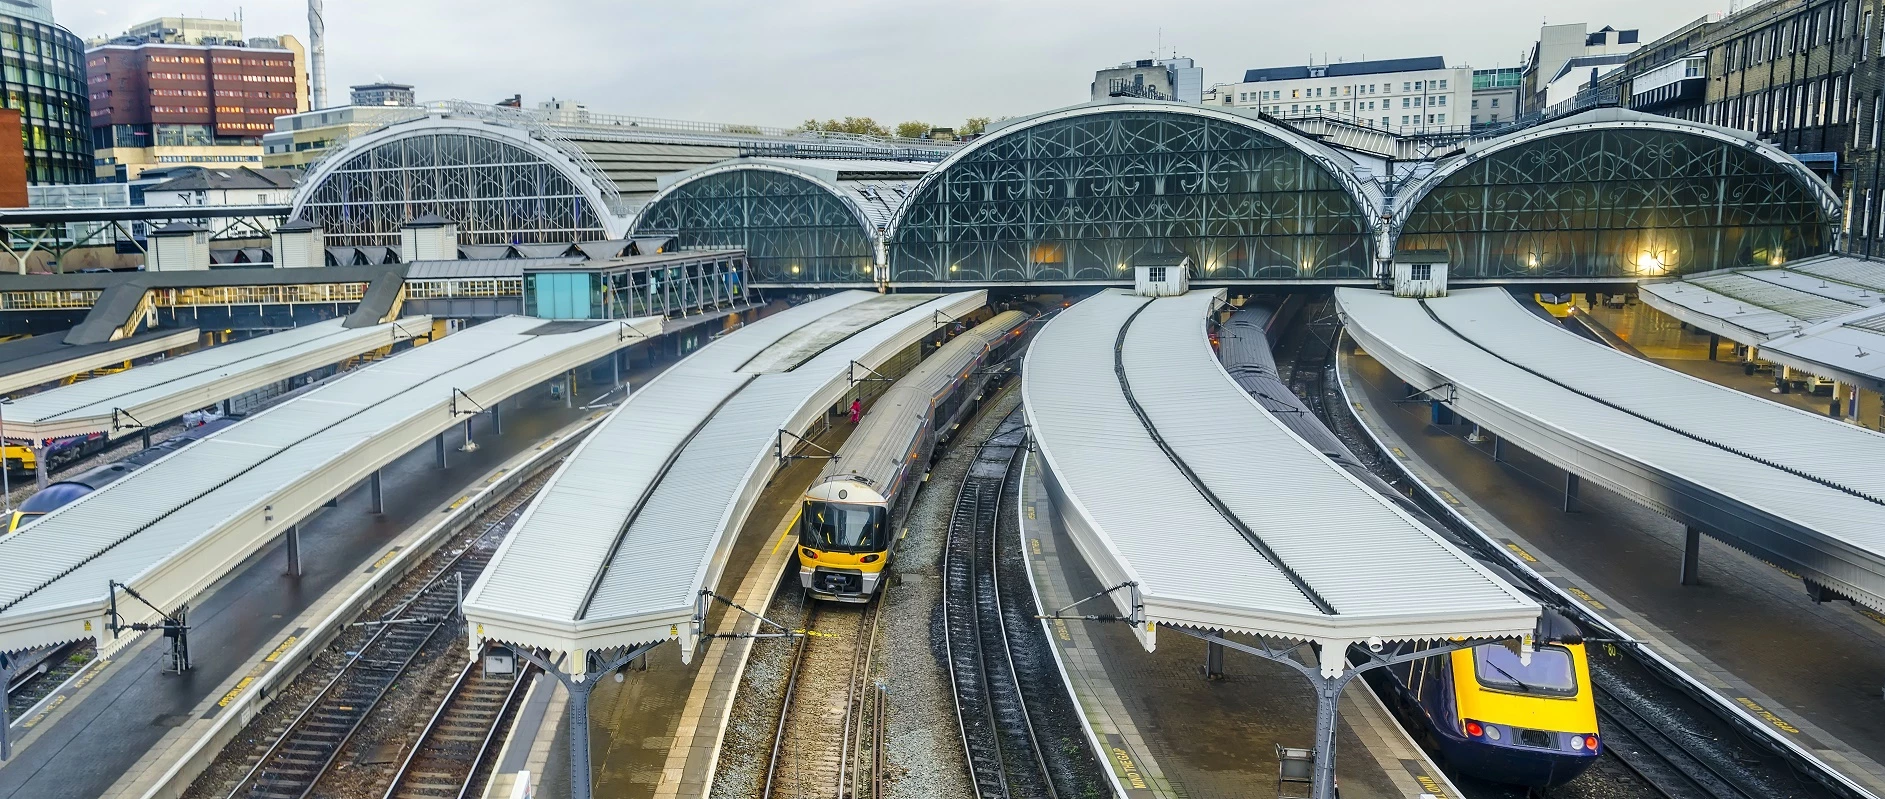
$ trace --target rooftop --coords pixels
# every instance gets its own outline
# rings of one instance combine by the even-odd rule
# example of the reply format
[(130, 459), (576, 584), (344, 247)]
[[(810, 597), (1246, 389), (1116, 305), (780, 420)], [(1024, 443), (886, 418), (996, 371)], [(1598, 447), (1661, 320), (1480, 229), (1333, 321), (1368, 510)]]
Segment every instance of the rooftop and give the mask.
[(1305, 79), (1315, 77), (1339, 77), (1445, 69), (1446, 65), (1444, 56), (1423, 57), (1335, 63), (1320, 65), (1309, 65), (1251, 69), (1246, 71), (1243, 82), (1255, 82)]

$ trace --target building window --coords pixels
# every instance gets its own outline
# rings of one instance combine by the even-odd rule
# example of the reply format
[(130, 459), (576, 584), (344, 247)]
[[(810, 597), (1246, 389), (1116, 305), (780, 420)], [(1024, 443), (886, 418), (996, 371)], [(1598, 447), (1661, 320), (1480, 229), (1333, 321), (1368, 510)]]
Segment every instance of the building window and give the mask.
[(1479, 109), (1479, 100), (1475, 97), (1471, 102), (1471, 109)]
[(1410, 267), (1410, 279), (1416, 281), (1428, 281), (1432, 279), (1432, 266), (1429, 264), (1412, 264)]
[(1148, 267), (1148, 281), (1154, 283), (1162, 283), (1166, 281), (1166, 273), (1167, 267), (1162, 266)]
[(1865, 190), (1865, 200), (1863, 206), (1863, 219), (1859, 235), (1862, 237), (1869, 237), (1872, 230), (1872, 216), (1873, 190), (1869, 188)]
[(1490, 106), (1493, 108), (1499, 108), (1499, 98), (1491, 98)]
[(1862, 14), (1861, 33), (1861, 48), (1860, 59), (1868, 58), (1870, 54), (1870, 32), (1872, 16), (1872, 11), (1868, 9)]
[(1408, 92), (1412, 90), (1412, 83), (1404, 81), (1402, 92)]
[(1447, 106), (1447, 96), (1442, 95), (1437, 98), (1439, 106)]

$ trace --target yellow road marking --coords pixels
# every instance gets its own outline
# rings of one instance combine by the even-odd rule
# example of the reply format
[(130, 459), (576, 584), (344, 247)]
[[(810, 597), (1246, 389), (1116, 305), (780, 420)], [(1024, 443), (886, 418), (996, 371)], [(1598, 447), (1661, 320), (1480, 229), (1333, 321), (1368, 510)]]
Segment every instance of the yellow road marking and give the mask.
[(298, 635), (290, 635), (269, 655), (265, 657), (264, 662), (273, 663), (278, 661), (298, 639)]
[(254, 682), (255, 676), (246, 676), (238, 682), (238, 684), (225, 694), (218, 702), (219, 707), (226, 707), (234, 701), (241, 692)]
[(1767, 721), (1775, 727), (1791, 734), (1799, 734), (1800, 730), (1757, 703), (1746, 697), (1737, 697), (1737, 701), (1758, 716)]
[(1463, 503), (1446, 489), (1442, 488), (1436, 490), (1449, 504), (1456, 505), (1463, 505)]
[(1516, 544), (1508, 541), (1504, 543), (1508, 549), (1520, 557), (1520, 559), (1528, 563), (1538, 563), (1539, 561), (1531, 554)]
[(1566, 586), (1566, 590), (1573, 595), (1593, 608), (1599, 610), (1607, 610), (1607, 608), (1601, 601), (1597, 600), (1591, 595), (1579, 588), (1574, 586)]
[(803, 512), (802, 505), (792, 518), (791, 522), (788, 523), (781, 532), (780, 536), (771, 551), (772, 554), (776, 554), (792, 531), (796, 529), (799, 520)]
[(384, 567), (401, 551), (401, 547), (392, 547), (385, 554), (369, 567), (368, 572), (376, 571)]
[(1405, 452), (1398, 447), (1389, 447), (1390, 450), (1397, 458), (1404, 459), (1408, 458)]

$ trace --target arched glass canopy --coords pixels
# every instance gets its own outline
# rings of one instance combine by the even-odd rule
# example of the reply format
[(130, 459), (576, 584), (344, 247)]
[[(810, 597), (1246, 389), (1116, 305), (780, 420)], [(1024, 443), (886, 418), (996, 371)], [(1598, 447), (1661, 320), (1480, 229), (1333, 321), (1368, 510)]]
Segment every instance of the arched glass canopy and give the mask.
[(296, 216), (323, 227), (329, 244), (345, 246), (397, 245), (405, 221), (434, 213), (456, 223), (463, 244), (563, 243), (608, 238), (594, 189), (584, 191), (579, 182), (587, 179), (567, 164), (554, 163), (534, 142), (512, 141), (469, 128), (420, 129), (359, 143), (354, 152), (337, 153), (338, 165), (317, 167), (302, 192)]
[(1366, 278), (1371, 272), (1369, 221), (1354, 193), (1294, 135), (1260, 120), (1188, 106), (1135, 104), (1077, 108), (1014, 124), (977, 141), (925, 178), (892, 224), (887, 247), (892, 281), (1002, 281), (1129, 280), (1135, 258), (1191, 256), (1199, 279), (1286, 278)]
[(1645, 278), (1737, 267), (1767, 266), (1826, 252), (1831, 245), (1827, 204), (1805, 170), (1786, 168), (1751, 142), (1683, 130), (1676, 125), (1588, 126), (1528, 138), (1446, 166), (1403, 201), (1413, 203), (1399, 231), (1396, 250), (1447, 250), (1452, 278)]
[(749, 283), (870, 283), (877, 251), (874, 234), (851, 206), (832, 188), (805, 175), (785, 170), (750, 166), (714, 170), (678, 183), (657, 194), (637, 217), (636, 235), (657, 233), (675, 235), (680, 249), (745, 248)]

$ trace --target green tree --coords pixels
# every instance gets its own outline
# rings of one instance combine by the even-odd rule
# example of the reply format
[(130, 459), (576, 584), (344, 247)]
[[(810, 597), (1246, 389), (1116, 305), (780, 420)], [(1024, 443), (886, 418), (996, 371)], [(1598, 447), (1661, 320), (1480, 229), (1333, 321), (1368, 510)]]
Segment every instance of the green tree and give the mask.
[(887, 137), (891, 135), (890, 131), (869, 117), (846, 117), (842, 120), (831, 119), (821, 122), (815, 119), (809, 119), (800, 126), (800, 130), (830, 132)]
[(958, 136), (967, 136), (978, 135), (985, 132), (990, 120), (988, 117), (972, 117), (967, 119), (957, 131)]
[(901, 123), (896, 128), (897, 137), (913, 139), (920, 138), (928, 134), (932, 126), (928, 123), (914, 120)]

